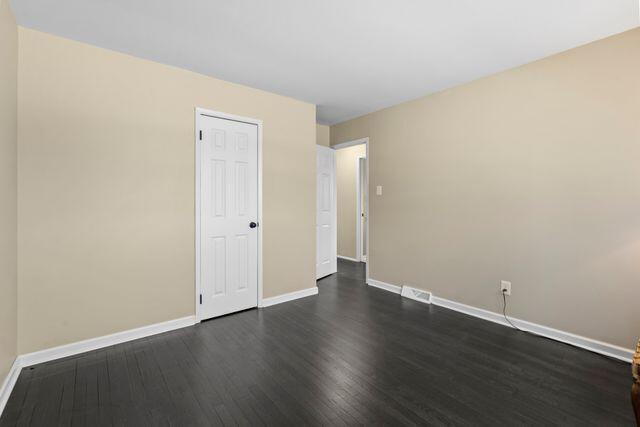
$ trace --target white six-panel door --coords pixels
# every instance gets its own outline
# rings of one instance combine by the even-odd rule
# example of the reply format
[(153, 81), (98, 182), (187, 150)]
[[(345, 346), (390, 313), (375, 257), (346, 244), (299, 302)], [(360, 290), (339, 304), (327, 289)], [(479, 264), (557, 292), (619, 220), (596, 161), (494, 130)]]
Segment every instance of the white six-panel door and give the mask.
[(337, 229), (336, 190), (336, 165), (335, 150), (322, 146), (317, 146), (317, 231), (316, 241), (317, 245), (316, 276), (317, 279), (337, 272)]
[(199, 119), (200, 157), (200, 318), (204, 319), (218, 316), (257, 306), (258, 302), (258, 151), (258, 125), (201, 115)]

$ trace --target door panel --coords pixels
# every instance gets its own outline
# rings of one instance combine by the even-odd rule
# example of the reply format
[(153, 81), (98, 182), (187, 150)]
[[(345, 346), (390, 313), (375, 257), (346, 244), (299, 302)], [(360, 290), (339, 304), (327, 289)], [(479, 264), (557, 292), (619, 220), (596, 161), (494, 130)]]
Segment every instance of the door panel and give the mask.
[(327, 147), (317, 146), (317, 246), (316, 279), (335, 273), (337, 270), (337, 242), (336, 225), (337, 221), (336, 200), (336, 184), (335, 151)]
[(257, 306), (258, 298), (257, 268), (258, 264), (258, 228), (250, 228), (250, 222), (257, 222), (258, 196), (258, 164), (257, 125), (200, 115), (201, 146), (200, 195), (201, 204), (200, 245), (200, 291), (202, 296), (201, 319), (210, 318)]

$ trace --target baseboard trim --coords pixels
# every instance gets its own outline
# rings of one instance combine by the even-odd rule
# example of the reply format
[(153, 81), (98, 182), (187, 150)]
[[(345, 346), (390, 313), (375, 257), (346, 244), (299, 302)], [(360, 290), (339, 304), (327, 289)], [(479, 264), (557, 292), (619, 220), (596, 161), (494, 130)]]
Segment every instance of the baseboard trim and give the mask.
[(195, 316), (189, 316), (172, 320), (120, 332), (47, 349), (18, 356), (21, 368), (82, 353), (150, 336), (186, 327), (194, 325), (196, 322)]
[[(630, 363), (634, 354), (634, 350), (628, 349), (612, 344), (574, 334), (531, 322), (511, 317), (509, 317), (512, 323), (520, 329), (527, 331), (561, 342), (585, 349), (600, 354)], [(456, 311), (485, 320), (500, 324), (504, 326), (510, 327), (502, 314), (493, 312), (443, 298), (434, 295), (431, 300), (432, 304)], [(401, 287), (372, 279), (368, 279), (367, 284), (398, 294), (401, 292)]]
[(360, 262), (360, 261), (354, 258), (349, 257), (340, 255), (337, 255), (337, 258), (354, 262)]
[(374, 287), (378, 288), (397, 294), (401, 294), (401, 287), (391, 284), (376, 280), (372, 279), (367, 279), (367, 284)]
[[(0, 415), (8, 400), (22, 368), (107, 347), (126, 342), (194, 325), (196, 321), (196, 316), (189, 316), (171, 320), (103, 336), (25, 354), (17, 356), (12, 366), (0, 389)], [(263, 299), (260, 307), (266, 307), (318, 294), (318, 288), (314, 287), (269, 298)]]
[(264, 308), (305, 297), (316, 295), (318, 294), (318, 289), (315, 285), (314, 287), (292, 292), (273, 297), (263, 299), (260, 307)]
[(19, 359), (17, 356), (4, 380), (0, 389), (0, 417), (8, 401), (12, 391), (16, 383), (22, 367), (20, 365)]
[[(630, 363), (634, 352), (633, 350), (624, 348), (619, 346), (589, 338), (520, 319), (514, 318), (510, 316), (509, 320), (520, 329), (527, 331), (561, 342), (565, 343), (620, 360), (626, 362)], [(432, 299), (433, 304), (506, 326), (510, 326), (502, 314), (497, 313), (438, 297)]]

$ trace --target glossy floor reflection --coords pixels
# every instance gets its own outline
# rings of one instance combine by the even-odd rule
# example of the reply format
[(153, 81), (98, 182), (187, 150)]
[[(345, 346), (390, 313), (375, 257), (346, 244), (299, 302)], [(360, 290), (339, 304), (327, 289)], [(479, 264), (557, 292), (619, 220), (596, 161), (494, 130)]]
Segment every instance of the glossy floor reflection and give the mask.
[(574, 425), (634, 425), (629, 398), (629, 365), (549, 340), (541, 339), (448, 310), (403, 299), (397, 295), (364, 285), (364, 265), (339, 259), (339, 273), (319, 281), (319, 295), (259, 310), (252, 310), (206, 322), (196, 326), (24, 369), (1, 419), (0, 425), (278, 425), (453, 424), (494, 425), (547, 424)]

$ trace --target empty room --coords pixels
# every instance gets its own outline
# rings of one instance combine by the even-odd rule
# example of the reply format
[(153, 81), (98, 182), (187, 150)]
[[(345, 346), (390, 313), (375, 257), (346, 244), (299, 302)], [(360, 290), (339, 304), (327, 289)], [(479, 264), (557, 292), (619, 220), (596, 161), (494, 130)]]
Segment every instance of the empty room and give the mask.
[(0, 0), (0, 426), (471, 425), (640, 425), (640, 5), (638, 0), (425, 0), (421, 1), (203, 0)]

